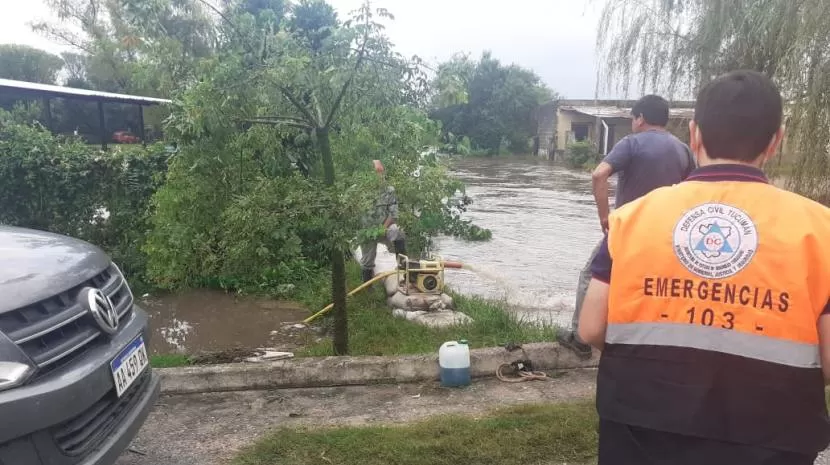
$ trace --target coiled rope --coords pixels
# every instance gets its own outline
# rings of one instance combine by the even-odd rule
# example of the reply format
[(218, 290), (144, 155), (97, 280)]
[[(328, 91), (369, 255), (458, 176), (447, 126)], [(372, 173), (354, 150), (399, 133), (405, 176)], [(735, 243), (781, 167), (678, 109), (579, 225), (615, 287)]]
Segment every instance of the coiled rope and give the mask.
[[(504, 363), (499, 366), (496, 371), (496, 376), (500, 381), (514, 383), (537, 380), (545, 380), (550, 379), (545, 372), (539, 371), (528, 371), (516, 369), (509, 363)], [(504, 369), (512, 369), (517, 375), (508, 377), (504, 374)]]

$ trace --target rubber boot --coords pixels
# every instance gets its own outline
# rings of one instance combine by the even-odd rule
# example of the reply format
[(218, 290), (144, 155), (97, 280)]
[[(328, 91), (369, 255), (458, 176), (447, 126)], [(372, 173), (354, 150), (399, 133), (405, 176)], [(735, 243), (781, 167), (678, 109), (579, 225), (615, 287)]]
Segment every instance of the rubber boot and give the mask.
[(371, 280), (374, 276), (374, 270), (371, 268), (362, 268), (362, 281), (365, 283)]

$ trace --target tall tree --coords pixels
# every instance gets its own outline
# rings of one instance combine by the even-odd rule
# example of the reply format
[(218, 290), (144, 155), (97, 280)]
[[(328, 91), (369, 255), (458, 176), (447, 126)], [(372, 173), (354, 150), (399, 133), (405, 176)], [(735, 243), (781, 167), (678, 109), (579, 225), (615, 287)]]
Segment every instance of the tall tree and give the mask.
[(669, 94), (694, 93), (702, 84), (727, 71), (740, 68), (756, 70), (768, 74), (778, 83), (788, 103), (788, 134), (784, 150), (795, 157), (795, 168), (788, 187), (830, 205), (830, 54), (830, 2), (817, 0), (609, 0), (604, 9), (598, 28), (598, 43), (608, 82), (626, 92), (632, 82), (637, 82), (641, 91), (655, 91)]
[(318, 52), (322, 49), (324, 40), (331, 36), (332, 30), (337, 26), (338, 22), (337, 15), (333, 7), (322, 0), (301, 0), (291, 6), (292, 13), (289, 25), (289, 29), (296, 33), (301, 37), (308, 41), (308, 45), (313, 51)]
[(468, 87), (476, 70), (476, 62), (470, 59), (469, 54), (457, 53), (451, 57), (448, 61), (439, 64), (433, 83), (434, 93), (432, 97), (431, 104), (436, 108), (445, 108), (468, 103)]
[(11, 44), (2, 44), (0, 48), (0, 77), (10, 79), (47, 84), (55, 84), (58, 74), (65, 64), (60, 57), (39, 49), (25, 45)]
[[(225, 232), (204, 223), (197, 232), (210, 246), (180, 246), (195, 240), (190, 228), (194, 217), (208, 217), (214, 224), (218, 211), (243, 211), (232, 206), (250, 194), (251, 185), (259, 184), (288, 198), (282, 185), (306, 185), (303, 199), (290, 214), (295, 217), (312, 209), (314, 232), (287, 232), (286, 222), (279, 222), (276, 230), (268, 232), (263, 242), (274, 244), (274, 238), (292, 237), (282, 242), (286, 249), (298, 247), (294, 235), (315, 234), (314, 249), (303, 254), (326, 254), (331, 270), (331, 286), (334, 305), (334, 353), (348, 353), (345, 259), (351, 241), (360, 229), (359, 220), (373, 193), (370, 158), (390, 157), (406, 145), (408, 152), (394, 169), (408, 177), (420, 161), (413, 143), (426, 131), (413, 121), (402, 122), (416, 112), (403, 106), (412, 96), (412, 81), (418, 79), (409, 62), (394, 52), (378, 21), (391, 15), (366, 3), (349, 22), (338, 24), (330, 9), (321, 2), (303, 2), (284, 15), (280, 2), (234, 4), (222, 11), (222, 36), (226, 38), (217, 57), (202, 61), (202, 70), (210, 77), (187, 85), (168, 125), (171, 135), (181, 142), (182, 153), (171, 169), (170, 180), (158, 197), (157, 230), (149, 246), (158, 258), (150, 263), (158, 268), (157, 276), (183, 274), (172, 268), (183, 263), (197, 263), (202, 269), (225, 266), (213, 251), (225, 248)], [(271, 255), (270, 248), (258, 243), (256, 255)], [(161, 250), (175, 250), (177, 257), (171, 260)], [(196, 193), (196, 202), (180, 200)], [(284, 205), (273, 205), (273, 210), (283, 211)], [(277, 11), (267, 5), (277, 5)]]
[(167, 96), (183, 81), (193, 78), (196, 60), (213, 54), (216, 40), (215, 24), (199, 0), (46, 0), (47, 4), (60, 21), (35, 23), (32, 29), (57, 42), (71, 47), (86, 56), (86, 78), (93, 88), (100, 90)]
[(67, 86), (72, 87), (83, 87), (87, 85), (87, 72), (89, 65), (89, 60), (86, 55), (69, 52), (65, 52), (60, 55), (64, 62), (64, 66), (67, 76)]
[(538, 105), (552, 98), (553, 94), (534, 72), (516, 65), (504, 66), (488, 52), (484, 52), (477, 62), (471, 60), (465, 55), (456, 55), (450, 61), (440, 64), (432, 85), (437, 89), (432, 100), (433, 109), (432, 116), (443, 123), (445, 132), (469, 137), (477, 148), (496, 153), (505, 145), (514, 153), (526, 153), (529, 149), (528, 142), (536, 130), (534, 115)]

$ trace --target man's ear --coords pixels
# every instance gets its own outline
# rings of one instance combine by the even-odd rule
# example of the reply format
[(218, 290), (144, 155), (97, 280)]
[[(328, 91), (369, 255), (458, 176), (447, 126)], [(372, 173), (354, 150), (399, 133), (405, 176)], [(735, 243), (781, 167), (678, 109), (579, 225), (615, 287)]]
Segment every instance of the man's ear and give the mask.
[(776, 132), (773, 136), (764, 152), (763, 157), (763, 161), (765, 162), (769, 160), (778, 154), (778, 148), (782, 145), (785, 132), (783, 124)]
[(702, 147), (702, 139), (699, 128), (694, 120), (690, 120), (689, 125), (690, 141), (689, 146), (692, 151), (695, 155), (697, 157), (701, 147)]

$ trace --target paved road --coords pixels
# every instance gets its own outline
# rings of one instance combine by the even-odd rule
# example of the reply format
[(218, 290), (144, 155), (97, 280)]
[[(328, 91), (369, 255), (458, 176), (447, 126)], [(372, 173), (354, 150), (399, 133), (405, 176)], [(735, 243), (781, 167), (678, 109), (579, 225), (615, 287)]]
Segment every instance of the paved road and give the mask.
[(223, 465), (241, 448), (271, 428), (290, 425), (355, 424), (404, 422), (442, 413), (462, 412), (474, 415), (502, 405), (548, 401), (554, 402), (593, 397), (594, 391), (595, 371), (572, 371), (550, 382), (502, 383), (496, 380), (477, 381), (465, 390), (439, 388), (437, 383), (369, 386), (218, 393), (164, 397), (159, 402), (131, 447), (135, 452), (125, 452), (116, 465)]

